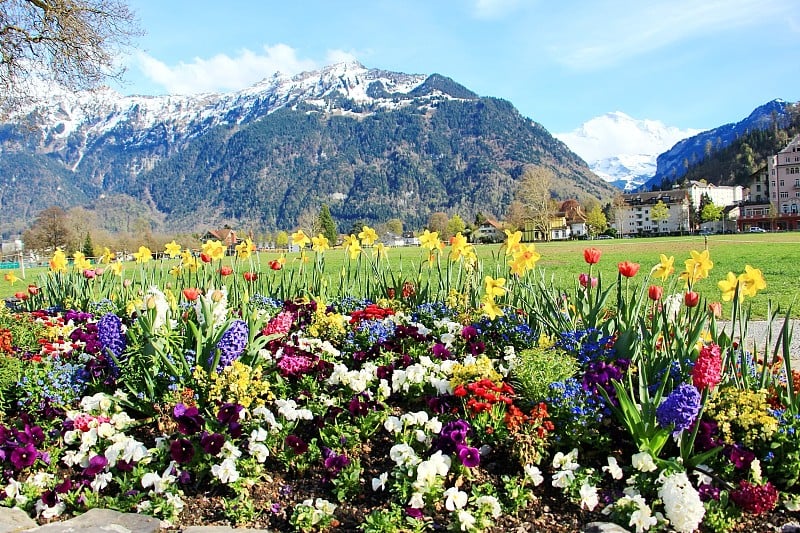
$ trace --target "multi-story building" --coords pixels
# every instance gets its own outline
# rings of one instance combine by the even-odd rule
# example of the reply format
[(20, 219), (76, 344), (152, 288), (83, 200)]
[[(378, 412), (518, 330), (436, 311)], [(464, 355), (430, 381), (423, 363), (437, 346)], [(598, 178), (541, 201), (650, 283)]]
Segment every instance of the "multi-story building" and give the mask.
[(767, 167), (760, 169), (751, 176), (750, 194), (742, 206), (738, 224), (738, 230), (746, 230), (752, 227), (759, 227), (770, 230), (800, 230), (800, 136), (797, 136), (783, 149), (775, 155), (768, 158)]
[[(619, 208), (622, 214), (616, 218), (621, 227), (616, 228), (619, 236), (636, 235), (654, 235), (677, 234), (689, 231), (690, 199), (686, 189), (677, 189), (666, 191), (642, 192), (622, 195), (623, 203)], [(661, 207), (654, 207), (662, 203), (666, 209), (663, 219), (660, 212)]]
[(701, 204), (703, 196), (708, 196), (709, 200), (716, 206), (723, 207), (731, 206), (740, 204), (744, 199), (744, 190), (742, 186), (716, 186), (714, 184), (691, 180), (688, 185), (687, 188), (692, 205), (697, 210)]

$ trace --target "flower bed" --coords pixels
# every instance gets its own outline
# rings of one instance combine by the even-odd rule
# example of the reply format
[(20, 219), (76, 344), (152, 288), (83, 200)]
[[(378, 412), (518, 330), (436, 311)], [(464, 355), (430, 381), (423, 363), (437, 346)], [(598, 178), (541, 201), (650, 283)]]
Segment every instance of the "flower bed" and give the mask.
[[(751, 518), (780, 509), (795, 514), (800, 504), (795, 484), (800, 474), (798, 373), (791, 369), (788, 347), (779, 334), (774, 345), (753, 353), (716, 329), (714, 310), (691, 287), (713, 268), (707, 253), (692, 253), (678, 282), (671, 259), (664, 256), (646, 275), (628, 261), (615, 268), (616, 282), (603, 286), (599, 250), (586, 250), (587, 271), (570, 291), (550, 286), (535, 268), (536, 250), (508, 233), (508, 279), (483, 275), (466, 242), (454, 241), (435, 299), (420, 298), (425, 282), (379, 275), (366, 284), (368, 269), (341, 277), (372, 288), (371, 298), (311, 296), (276, 300), (269, 295), (322, 282), (314, 269), (268, 293), (255, 292), (253, 283), (281, 271), (257, 272), (243, 261), (223, 272), (213, 242), (198, 262), (190, 253), (178, 267), (194, 270), (194, 277), (148, 278), (144, 270), (138, 283), (102, 279), (119, 273), (84, 263), (70, 269), (58, 253), (51, 264), (53, 273), (30, 291), (26, 311), (0, 310), (0, 440), (5, 506), (18, 506), (45, 522), (100, 507), (147, 513), (173, 523), (220, 522), (285, 530), (423, 531), (444, 528), (459, 531), (486, 531), (546, 517), (546, 503), (589, 520), (600, 517), (636, 531), (729, 531)], [(722, 298), (734, 301), (734, 332), (747, 336), (743, 297), (754, 297), (765, 284), (761, 272), (748, 266), (740, 276), (729, 274), (720, 284)], [(432, 233), (423, 239), (433, 254), (444, 254)], [(136, 258), (145, 264), (150, 251), (140, 249)], [(564, 531), (581, 525), (564, 519)], [(229, 282), (240, 274), (245, 285)]]

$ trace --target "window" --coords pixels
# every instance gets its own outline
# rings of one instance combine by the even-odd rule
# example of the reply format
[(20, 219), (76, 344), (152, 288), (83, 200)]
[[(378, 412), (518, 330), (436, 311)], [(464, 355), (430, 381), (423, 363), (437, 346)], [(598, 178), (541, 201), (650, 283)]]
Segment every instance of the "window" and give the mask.
[(775, 180), (772, 180), (771, 184), (773, 188), (774, 188), (776, 184)]
[(800, 187), (800, 179), (795, 179), (795, 187)]
[(789, 198), (788, 191), (781, 191), (780, 194), (780, 198), (782, 199)]
[(782, 178), (780, 181), (780, 186), (783, 187), (785, 186), (785, 182)]

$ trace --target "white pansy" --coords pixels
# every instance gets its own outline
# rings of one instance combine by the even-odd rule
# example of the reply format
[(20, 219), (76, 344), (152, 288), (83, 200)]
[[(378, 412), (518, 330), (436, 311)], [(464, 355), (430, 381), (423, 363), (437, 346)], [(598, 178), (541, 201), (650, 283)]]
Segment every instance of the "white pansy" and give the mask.
[(702, 464), (696, 467), (694, 471), (696, 476), (698, 485), (711, 484), (714, 479), (708, 474), (711, 472), (711, 468), (706, 465)]
[(119, 431), (123, 430), (133, 423), (133, 420), (126, 412), (122, 411), (111, 416), (110, 421), (113, 426)]
[(409, 366), (406, 370), (407, 379), (410, 383), (417, 384), (424, 383), (426, 375), (426, 371), (424, 367), (418, 363)]
[(424, 496), (421, 492), (414, 492), (411, 496), (408, 503), (409, 507), (417, 509), (421, 509), (425, 507)]
[(570, 470), (559, 470), (553, 475), (552, 480), (552, 486), (559, 488), (567, 488), (571, 485), (575, 478), (574, 471)]
[(429, 421), (429, 414), (425, 411), (418, 411), (411, 414), (416, 425), (423, 425)]
[(578, 450), (575, 448), (567, 454), (558, 451), (554, 456), (552, 464), (553, 468), (564, 470), (576, 470), (580, 465), (576, 462), (578, 454)]
[(409, 387), (407, 380), (407, 372), (402, 369), (396, 369), (392, 374), (392, 392), (407, 392)]
[(225, 458), (234, 459), (241, 457), (242, 453), (232, 442), (226, 441), (223, 445), (220, 455)]
[(52, 507), (45, 504), (41, 499), (36, 502), (35, 510), (36, 508), (36, 516), (47, 520), (58, 517), (65, 511), (66, 507), (65, 502), (58, 502)]
[(455, 487), (450, 487), (444, 492), (445, 502), (445, 508), (450, 511), (454, 511), (458, 509), (462, 509), (466, 506), (468, 499), (468, 494)]
[(248, 450), (251, 456), (255, 458), (259, 463), (264, 463), (269, 455), (269, 450), (266, 445), (260, 442), (251, 441), (248, 447)]
[(392, 391), (387, 380), (382, 378), (378, 386), (378, 390), (379, 398), (387, 398), (391, 395)]
[(425, 423), (424, 429), (429, 432), (435, 434), (440, 434), (442, 427), (442, 422), (436, 417), (434, 417)]
[(112, 479), (113, 475), (111, 472), (106, 472), (97, 474), (94, 479), (90, 484), (90, 486), (93, 492), (98, 493), (108, 485)]
[(418, 429), (414, 431), (414, 436), (416, 441), (422, 443), (426, 442), (428, 438), (426, 432), (420, 429)]
[(263, 427), (259, 427), (251, 431), (250, 440), (252, 442), (264, 442), (268, 438), (269, 434)]
[(441, 373), (447, 376), (451, 376), (456, 364), (459, 364), (454, 360), (448, 360), (441, 363), (439, 368)]
[(226, 484), (234, 482), (239, 479), (239, 473), (236, 468), (236, 462), (232, 459), (229, 458), (222, 461), (222, 463), (217, 465), (213, 465), (211, 470), (212, 474), (219, 479), (222, 483)]
[(383, 426), (386, 431), (390, 433), (399, 433), (403, 428), (403, 424), (400, 418), (393, 416), (389, 416), (384, 422)]
[(418, 464), (420, 460), (413, 448), (412, 448), (407, 444), (401, 443), (393, 446), (390, 450), (390, 458), (400, 467), (409, 467)]
[(476, 518), (468, 511), (463, 509), (459, 509), (457, 513), (458, 519), (460, 526), (460, 531), (473, 531), (475, 527), (476, 523)]
[(87, 431), (86, 431), (81, 434), (81, 447), (89, 448), (93, 446), (97, 443), (98, 438), (97, 429), (95, 428), (91, 428)]
[(498, 518), (502, 513), (501, 505), (500, 504), (496, 497), (489, 495), (484, 495), (479, 497), (475, 501), (475, 505), (481, 508), (488, 508), (490, 513), (493, 518)]
[(645, 451), (632, 455), (632, 464), (635, 469), (644, 472), (648, 472), (655, 471), (657, 467), (650, 453)]
[(542, 483), (544, 479), (540, 470), (537, 466), (529, 464), (525, 464), (524, 470), (526, 478), (530, 480), (534, 485), (534, 486), (538, 486)]
[(55, 476), (52, 474), (44, 472), (38, 472), (31, 475), (26, 479), (26, 483), (30, 484), (38, 488), (43, 490), (49, 488), (52, 483), (55, 479)]
[(432, 375), (429, 378), (429, 382), (434, 389), (436, 390), (438, 395), (445, 395), (452, 394), (454, 389), (452, 387), (449, 379), (443, 378), (439, 378)]
[(607, 457), (608, 466), (601, 467), (603, 471), (609, 473), (613, 479), (617, 480), (622, 479), (623, 475), (623, 471), (619, 466), (615, 457)]
[(454, 334), (449, 332), (442, 334), (439, 341), (447, 347), (451, 347), (456, 338)]
[(104, 422), (99, 425), (97, 429), (97, 434), (99, 438), (107, 439), (113, 436), (116, 432), (116, 428), (111, 424), (107, 422)]
[(388, 473), (383, 471), (378, 478), (372, 478), (372, 490), (375, 491), (381, 490), (385, 490), (386, 486), (386, 483), (388, 479)]
[(81, 432), (77, 430), (69, 430), (64, 433), (64, 443), (68, 445), (73, 445), (79, 443), (80, 439)]
[(598, 505), (599, 501), (597, 488), (591, 485), (587, 482), (584, 482), (579, 491), (581, 499), (581, 507), (591, 511)]
[(165, 496), (168, 502), (173, 508), (178, 513), (183, 509), (185, 505), (183, 500), (181, 499), (179, 495), (167, 492)]

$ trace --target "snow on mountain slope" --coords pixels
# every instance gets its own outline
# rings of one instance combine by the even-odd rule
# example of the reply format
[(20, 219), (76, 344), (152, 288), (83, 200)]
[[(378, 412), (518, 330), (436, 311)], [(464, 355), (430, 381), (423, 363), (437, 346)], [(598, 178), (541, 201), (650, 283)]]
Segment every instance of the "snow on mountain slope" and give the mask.
[(657, 157), (681, 140), (696, 134), (702, 130), (688, 129), (684, 130), (666, 125), (660, 121), (635, 119), (622, 112), (613, 112), (591, 119), (571, 132), (553, 135), (565, 143), (588, 163), (593, 172), (607, 181), (623, 189), (629, 190), (638, 187), (655, 174)]

